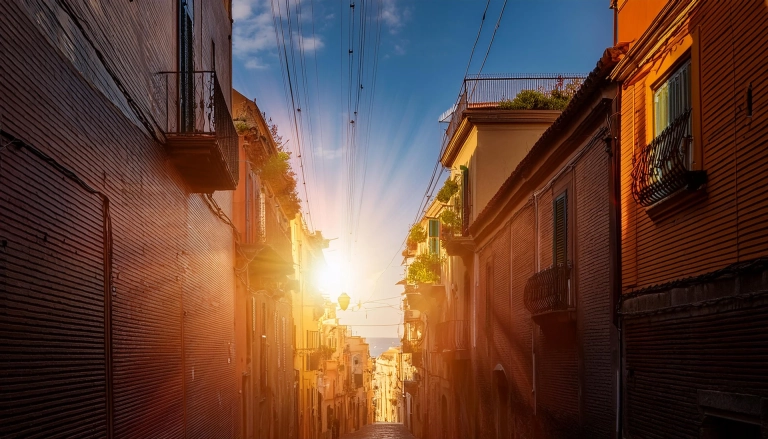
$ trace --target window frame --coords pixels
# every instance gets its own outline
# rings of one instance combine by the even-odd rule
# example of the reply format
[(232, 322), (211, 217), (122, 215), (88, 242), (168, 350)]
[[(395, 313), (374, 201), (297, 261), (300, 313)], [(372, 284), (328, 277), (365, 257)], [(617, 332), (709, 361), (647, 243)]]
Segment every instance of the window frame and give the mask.
[[(571, 215), (569, 213), (569, 202), (568, 189), (565, 189), (557, 195), (553, 197), (552, 206), (552, 218), (553, 222), (552, 239), (552, 243), (553, 249), (552, 253), (553, 261), (553, 266), (557, 266), (561, 263), (564, 267), (571, 261), (570, 252), (571, 245), (570, 241), (571, 229), (569, 223)], [(558, 257), (559, 252), (558, 245), (558, 229), (557, 225), (558, 221), (557, 211), (560, 200), (563, 200), (563, 212), (564, 218), (563, 222), (564, 230), (563, 244), (565, 247), (562, 252), (563, 254), (563, 260), (559, 262)]]
[[(651, 142), (655, 139), (681, 115), (688, 109), (692, 109), (691, 120), (688, 126), (687, 138), (689, 143), (686, 146), (684, 163), (688, 170), (693, 170), (696, 155), (695, 151), (696, 147), (693, 138), (694, 129), (693, 124), (693, 111), (694, 105), (693, 96), (694, 92), (693, 81), (693, 61), (690, 50), (687, 50), (670, 65), (659, 78), (654, 81), (650, 87), (650, 108), (652, 126), (650, 131), (651, 135)], [(666, 85), (668, 90), (671, 85), (669, 82), (674, 80), (687, 67), (687, 107), (682, 109), (678, 109), (677, 114), (672, 115), (673, 111), (670, 109), (672, 100), (667, 97), (666, 120), (666, 125), (663, 127), (659, 127), (660, 118), (658, 113), (659, 109), (657, 105), (657, 95)], [(658, 171), (662, 172), (663, 168)]]
[[(638, 138), (635, 147), (639, 149), (651, 143), (656, 136), (653, 127), (649, 125), (654, 121), (653, 107), (654, 109), (653, 92), (684, 63), (690, 60), (690, 76), (691, 118), (690, 122), (691, 134), (693, 141), (690, 148), (690, 171), (704, 171), (703, 152), (702, 140), (701, 113), (701, 70), (700, 66), (701, 54), (700, 39), (701, 31), (700, 26), (696, 26), (687, 34), (680, 36), (664, 55), (655, 55), (648, 69), (643, 73), (645, 77), (637, 80), (642, 81), (640, 87), (644, 88), (644, 97), (637, 101), (636, 106), (642, 108), (644, 103), (642, 111), (637, 113), (633, 127), (637, 126)], [(633, 153), (637, 152), (633, 147)]]
[[(440, 255), (440, 222), (437, 218), (428, 218), (428, 235), (427, 242), (428, 246), (429, 254), (434, 255)], [(433, 232), (433, 225), (434, 227), (434, 235)]]
[(490, 354), (493, 341), (493, 307), (494, 285), (494, 259), (491, 255), (486, 261), (485, 266), (485, 314), (484, 328), (486, 333), (486, 340), (487, 352)]
[(566, 217), (566, 240), (565, 263), (573, 266), (575, 262), (574, 260), (576, 241), (575, 242), (576, 230), (575, 218), (576, 210), (576, 194), (572, 172), (566, 172), (558, 178), (552, 187), (552, 204), (551, 202), (553, 227), (552, 236), (552, 247), (553, 251), (552, 258), (552, 265), (555, 266), (555, 245), (554, 241), (555, 235), (554, 225), (555, 217), (554, 213), (555, 205), (555, 201), (560, 197), (565, 195), (566, 199), (565, 213)]

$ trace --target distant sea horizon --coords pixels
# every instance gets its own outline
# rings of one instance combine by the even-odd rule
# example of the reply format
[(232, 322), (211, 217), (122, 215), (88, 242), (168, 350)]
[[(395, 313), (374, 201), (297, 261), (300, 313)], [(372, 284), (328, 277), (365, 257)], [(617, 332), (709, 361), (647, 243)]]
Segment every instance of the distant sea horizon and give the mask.
[(377, 357), (391, 347), (396, 346), (400, 346), (401, 342), (399, 338), (373, 337), (366, 337), (366, 340), (369, 345), (369, 348), (371, 357)]

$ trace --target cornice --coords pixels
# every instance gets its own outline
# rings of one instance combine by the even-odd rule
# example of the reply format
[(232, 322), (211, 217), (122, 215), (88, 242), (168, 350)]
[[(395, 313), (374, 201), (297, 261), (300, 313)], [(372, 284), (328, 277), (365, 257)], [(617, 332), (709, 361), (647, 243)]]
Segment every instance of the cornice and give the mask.
[(462, 120), (448, 144), (440, 159), (442, 165), (447, 168), (451, 168), (455, 160), (462, 148), (473, 127), (486, 124), (526, 125), (533, 124), (542, 124), (551, 125), (560, 115), (562, 111), (554, 110), (509, 110), (487, 107), (489, 108), (471, 108), (464, 111), (462, 115)]
[(618, 62), (610, 76), (611, 81), (623, 82), (632, 77), (638, 69), (643, 68), (653, 54), (666, 44), (671, 37), (678, 31), (701, 0), (671, 0), (659, 13), (646, 30), (636, 41), (631, 42), (631, 46), (624, 58)]

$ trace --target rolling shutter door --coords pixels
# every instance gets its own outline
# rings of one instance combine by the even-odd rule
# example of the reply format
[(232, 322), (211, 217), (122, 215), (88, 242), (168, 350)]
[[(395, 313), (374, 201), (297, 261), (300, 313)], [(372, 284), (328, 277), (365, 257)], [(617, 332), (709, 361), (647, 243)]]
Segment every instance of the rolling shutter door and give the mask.
[[(0, 350), (3, 360), (0, 365), (0, 437), (54, 437), (103, 438), (109, 436), (105, 323), (104, 248), (104, 220), (102, 200), (59, 172), (26, 149), (10, 146), (0, 150), (0, 328)], [(3, 136), (0, 142), (8, 143)]]

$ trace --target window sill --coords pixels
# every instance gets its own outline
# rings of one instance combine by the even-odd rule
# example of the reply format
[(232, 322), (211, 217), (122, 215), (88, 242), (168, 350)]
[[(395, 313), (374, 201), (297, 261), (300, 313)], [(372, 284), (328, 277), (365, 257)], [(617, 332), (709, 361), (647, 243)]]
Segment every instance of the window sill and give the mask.
[(696, 187), (691, 187), (683, 188), (663, 199), (646, 208), (645, 210), (649, 217), (656, 223), (672, 216), (686, 208), (699, 203), (707, 198), (708, 194), (706, 190), (706, 184), (702, 184)]

